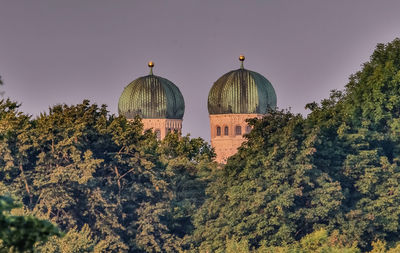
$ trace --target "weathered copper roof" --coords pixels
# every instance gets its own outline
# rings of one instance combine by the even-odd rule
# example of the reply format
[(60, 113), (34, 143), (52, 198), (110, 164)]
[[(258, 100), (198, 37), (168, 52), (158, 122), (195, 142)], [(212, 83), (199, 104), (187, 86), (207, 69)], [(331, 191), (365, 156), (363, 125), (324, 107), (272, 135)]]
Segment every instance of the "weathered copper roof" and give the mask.
[(137, 79), (126, 86), (120, 97), (118, 105), (118, 111), (120, 115), (124, 115), (128, 118), (133, 118), (137, 115), (139, 115), (143, 118), (158, 118), (179, 119), (183, 118), (185, 106), (184, 103), (184, 99), (178, 87), (168, 80), (158, 76), (153, 75), (151, 70), (150, 75), (148, 75)]
[[(208, 98), (208, 108), (209, 114), (259, 114), (265, 114), (269, 108), (276, 109), (277, 99), (275, 91), (272, 85), (265, 77), (260, 74), (243, 68), (242, 64), (242, 68), (228, 72), (218, 79), (214, 84), (210, 90)], [(240, 60), (243, 61), (244, 57)]]

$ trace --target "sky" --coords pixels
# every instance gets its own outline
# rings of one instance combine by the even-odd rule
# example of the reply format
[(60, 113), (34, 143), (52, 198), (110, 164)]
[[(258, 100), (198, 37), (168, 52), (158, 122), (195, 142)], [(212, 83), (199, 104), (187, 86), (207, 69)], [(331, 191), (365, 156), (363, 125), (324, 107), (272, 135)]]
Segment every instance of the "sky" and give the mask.
[(154, 74), (168, 79), (177, 85), (184, 96), (186, 109), (183, 121), (183, 133), (209, 140), (209, 121), (207, 107), (207, 96), (212, 85), (220, 76), (240, 66), (238, 55), (246, 55), (245, 68), (255, 71), (265, 76), (275, 88), (279, 108), (306, 115), (305, 105), (328, 97), (331, 89), (344, 89), (350, 75), (361, 69), (361, 65), (368, 60), (377, 43), (387, 43), (400, 36), (400, 0), (211, 0), (43, 0), (0, 0), (0, 74), (4, 82), (5, 96), (22, 103), (21, 110), (35, 117), (55, 104), (77, 104), (86, 99), (98, 104), (107, 104), (110, 112), (116, 114), (118, 101), (124, 87), (137, 78), (148, 74), (147, 61), (155, 61)]

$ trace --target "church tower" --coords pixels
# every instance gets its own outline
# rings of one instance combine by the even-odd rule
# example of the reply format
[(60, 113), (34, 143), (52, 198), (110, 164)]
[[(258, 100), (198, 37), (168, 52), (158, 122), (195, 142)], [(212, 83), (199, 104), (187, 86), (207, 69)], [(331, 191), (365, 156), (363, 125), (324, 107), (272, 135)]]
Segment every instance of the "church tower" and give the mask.
[(208, 97), (208, 107), (211, 131), (211, 144), (214, 148), (217, 156), (216, 161), (220, 163), (226, 163), (228, 157), (236, 153), (238, 148), (244, 140), (243, 135), (251, 131), (251, 127), (247, 124), (246, 119), (258, 117), (261, 117), (267, 113), (269, 109), (275, 109), (277, 102), (276, 94), (272, 85), (265, 77), (258, 73), (245, 69), (243, 63), (245, 58), (242, 54), (239, 58), (241, 65), (239, 69), (228, 72), (219, 78), (214, 84), (210, 90)]
[(124, 115), (129, 120), (133, 120), (138, 115), (142, 118), (142, 122), (144, 126), (144, 130), (151, 129), (156, 133), (158, 139), (162, 139), (171, 131), (176, 131), (181, 132), (182, 126), (182, 121), (185, 108), (184, 99), (178, 87), (170, 81), (164, 78), (154, 75), (153, 72), (154, 63), (150, 61), (148, 64), (150, 71), (149, 75), (138, 78), (125, 87), (120, 97), (118, 104), (118, 111), (120, 115)]

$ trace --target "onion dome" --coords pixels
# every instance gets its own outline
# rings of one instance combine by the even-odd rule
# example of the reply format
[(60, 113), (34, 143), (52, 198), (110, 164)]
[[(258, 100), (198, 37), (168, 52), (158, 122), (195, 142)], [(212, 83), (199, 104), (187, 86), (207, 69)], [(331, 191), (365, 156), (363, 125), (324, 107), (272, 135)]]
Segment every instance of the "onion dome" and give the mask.
[(241, 62), (241, 68), (227, 73), (220, 77), (214, 84), (210, 90), (208, 98), (208, 108), (209, 114), (265, 114), (270, 109), (276, 109), (277, 99), (275, 91), (272, 85), (265, 77), (258, 73), (248, 70), (243, 67), (243, 62), (246, 58), (242, 55), (238, 58)]
[(170, 81), (164, 78), (154, 75), (152, 69), (154, 66), (154, 62), (149, 62), (148, 66), (150, 67), (150, 74), (139, 78), (135, 80), (125, 87), (119, 99), (118, 106), (118, 110), (119, 114), (131, 119), (138, 115), (144, 118), (156, 118), (179, 119), (183, 118), (185, 106), (184, 103), (184, 99), (178, 87)]

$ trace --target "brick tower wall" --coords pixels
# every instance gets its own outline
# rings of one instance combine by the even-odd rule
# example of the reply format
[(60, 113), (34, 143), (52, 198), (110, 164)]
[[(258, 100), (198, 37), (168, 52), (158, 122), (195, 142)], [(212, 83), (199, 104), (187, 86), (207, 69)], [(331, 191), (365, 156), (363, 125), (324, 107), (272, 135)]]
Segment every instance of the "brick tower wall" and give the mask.
[(237, 151), (238, 147), (243, 143), (244, 139), (243, 135), (249, 132), (251, 129), (245, 120), (251, 118), (260, 118), (264, 115), (258, 114), (216, 114), (212, 115), (209, 115), (210, 119), (211, 135), (211, 144), (214, 148), (216, 153), (216, 161), (220, 163), (226, 163), (228, 157), (234, 155)]
[(165, 137), (169, 131), (176, 131), (181, 132), (182, 128), (182, 120), (180, 119), (142, 119), (143, 127), (144, 130), (152, 129), (153, 132), (158, 132), (157, 134), (157, 138), (161, 140), (165, 138)]

